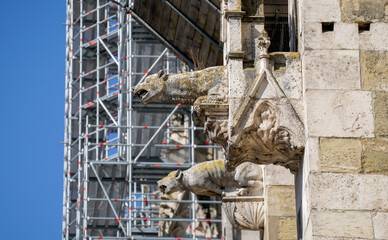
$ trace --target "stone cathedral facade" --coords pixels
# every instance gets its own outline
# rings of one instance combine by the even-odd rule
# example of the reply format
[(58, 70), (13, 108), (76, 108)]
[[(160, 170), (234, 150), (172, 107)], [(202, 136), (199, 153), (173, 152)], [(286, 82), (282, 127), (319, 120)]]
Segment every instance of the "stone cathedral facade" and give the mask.
[(204, 124), (207, 135), (213, 142), (221, 144), (225, 152), (225, 160), (221, 167), (220, 162), (196, 167), (207, 174), (202, 182), (194, 168), (183, 172), (174, 172), (159, 183), (162, 190), (169, 194), (169, 189), (183, 189), (221, 197), (223, 202), (223, 239), (304, 239), (308, 240), (377, 239), (388, 239), (388, 0), (288, 0), (289, 44), (290, 52), (270, 52), (270, 46), (277, 40), (271, 39), (265, 28), (264, 8), (267, 1), (222, 0), (221, 5), (221, 39), (223, 43), (224, 65), (187, 73), (167, 76), (162, 72), (147, 78), (145, 82), (135, 88), (135, 93), (141, 96), (144, 102), (158, 101), (176, 103), (186, 96), (187, 104), (194, 105), (197, 119)]

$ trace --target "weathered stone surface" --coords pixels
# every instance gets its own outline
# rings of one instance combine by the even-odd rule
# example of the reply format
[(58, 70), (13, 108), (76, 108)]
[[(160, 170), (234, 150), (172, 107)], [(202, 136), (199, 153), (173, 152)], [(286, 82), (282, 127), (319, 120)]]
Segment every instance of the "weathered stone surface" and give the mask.
[(388, 9), (386, 6), (388, 5), (388, 1), (386, 0), (341, 0), (341, 11), (342, 21), (347, 22), (388, 22), (388, 18), (387, 17), (388, 13)]
[(348, 139), (326, 138), (320, 138), (320, 166), (322, 172), (350, 172), (356, 173), (361, 170), (361, 150), (362, 152), (361, 141), (358, 139)]
[(337, 237), (354, 238), (366, 238), (373, 239), (373, 228), (372, 224), (371, 213), (367, 212), (351, 211), (321, 211), (313, 210), (311, 217), (312, 217), (312, 232), (313, 236)]
[(305, 51), (304, 62), (304, 70), (303, 74), (307, 89), (360, 89), (359, 50), (316, 50), (314, 51)]
[(266, 196), (268, 200), (267, 209), (269, 217), (270, 216), (277, 216), (281, 217), (290, 216), (295, 216), (295, 196), (294, 187), (292, 186), (268, 186), (266, 190), (267, 192)]
[(362, 91), (351, 91), (329, 90), (306, 90), (306, 99), (307, 127), (309, 136), (334, 137), (373, 137), (374, 127), (372, 109), (372, 97), (370, 92)]
[(374, 234), (376, 239), (388, 239), (388, 213), (386, 212), (377, 212), (376, 215), (372, 217), (373, 222)]
[(298, 99), (302, 98), (302, 86), (301, 67), (300, 54), (292, 52), (290, 53), (275, 53), (271, 54), (271, 64), (273, 67), (273, 73), (282, 90), (283, 90), (287, 97), (291, 99)]
[(388, 91), (388, 51), (361, 51), (361, 62), (360, 66), (361, 70), (362, 88), (363, 90), (367, 90)]
[(310, 0), (304, 2), (304, 8), (303, 6), (304, 12), (304, 22), (338, 22), (341, 20), (340, 5), (340, 0)]
[(387, 109), (388, 103), (388, 91), (383, 91), (381, 92), (375, 92), (374, 103), (374, 107), (375, 127), (375, 132), (376, 136), (383, 137), (388, 137), (388, 107)]
[(369, 173), (384, 174), (388, 175), (388, 140), (378, 139), (363, 139), (362, 142), (363, 151), (362, 156), (362, 169), (364, 173)]
[(281, 166), (273, 165), (268, 165), (264, 167), (265, 171), (265, 176), (266, 176), (264, 184), (267, 185), (294, 185), (294, 175), (287, 169)]
[(305, 23), (303, 31), (304, 39), (303, 37), (304, 47), (306, 51), (311, 49), (318, 50), (318, 49), (323, 50), (355, 50), (359, 48), (359, 42), (358, 25), (354, 23), (346, 23), (338, 22), (334, 23), (334, 31), (322, 32), (322, 22), (316, 23)]
[(212, 196), (221, 196), (224, 188), (240, 187), (240, 189), (234, 194), (239, 196), (244, 195), (255, 195), (262, 194), (263, 182), (262, 168), (258, 165), (250, 162), (245, 162), (239, 165), (235, 171), (227, 172), (225, 166), (225, 160), (214, 160), (197, 164), (187, 170), (183, 171), (178, 170), (170, 173), (170, 174), (157, 182), (161, 193), (166, 194), (170, 194), (178, 191), (187, 190), (199, 195)]
[(388, 49), (388, 23), (384, 23), (379, 22), (375, 23), (371, 23), (370, 26), (370, 31), (362, 32), (364, 33), (359, 34), (360, 49), (365, 50), (383, 50), (387, 51)]
[(285, 218), (280, 218), (279, 220), (278, 235), (278, 239), (281, 240), (293, 240), (297, 239), (297, 233), (296, 218), (294, 217), (287, 217)]
[(311, 208), (324, 209), (351, 210), (388, 210), (388, 176), (384, 175), (343, 174), (337, 173), (322, 173), (322, 174), (309, 175), (309, 184), (310, 194), (307, 196), (311, 205)]

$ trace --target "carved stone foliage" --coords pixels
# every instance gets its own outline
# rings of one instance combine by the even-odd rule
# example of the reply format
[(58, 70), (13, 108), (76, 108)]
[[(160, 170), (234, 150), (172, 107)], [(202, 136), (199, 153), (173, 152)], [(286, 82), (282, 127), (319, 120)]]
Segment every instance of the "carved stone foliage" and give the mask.
[[(283, 116), (287, 104), (282, 103), (282, 107), (275, 106), (269, 101), (263, 101), (255, 110), (252, 118), (252, 122), (239, 133), (237, 139), (233, 143), (229, 143), (228, 150), (228, 159), (226, 166), (229, 170), (234, 168), (243, 162), (247, 161), (259, 164), (275, 164), (284, 166), (295, 172), (297, 171), (299, 166), (298, 164), (303, 154), (304, 147), (300, 139), (304, 137), (300, 135), (300, 132), (295, 132), (292, 128), (298, 122), (290, 122), (287, 124), (281, 124), (281, 122), (288, 119), (280, 119), (283, 117), (279, 112), (283, 110)], [(288, 109), (289, 113), (292, 109)]]
[(226, 120), (222, 120), (210, 119), (205, 122), (204, 132), (209, 138), (212, 142), (220, 144), (225, 147), (227, 146), (228, 136), (228, 121)]
[(245, 230), (259, 230), (264, 228), (265, 210), (263, 197), (224, 197), (222, 200), (222, 206), (224, 210), (226, 215), (233, 226), (238, 229)]

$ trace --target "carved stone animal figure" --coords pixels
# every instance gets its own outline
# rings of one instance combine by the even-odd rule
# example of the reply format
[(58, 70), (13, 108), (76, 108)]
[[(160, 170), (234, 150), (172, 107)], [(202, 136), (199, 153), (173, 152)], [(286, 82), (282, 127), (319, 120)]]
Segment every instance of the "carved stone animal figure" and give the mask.
[[(243, 163), (238, 166), (235, 171), (229, 172), (226, 171), (224, 160), (215, 160), (198, 164), (184, 171), (177, 170), (170, 173), (169, 175), (158, 182), (159, 189), (164, 194), (170, 194), (177, 191), (184, 190), (188, 190), (199, 195), (214, 196), (221, 196), (224, 188), (231, 187), (241, 187), (234, 195), (246, 195), (250, 193), (252, 189), (262, 189), (262, 184), (260, 181), (262, 180), (261, 167), (249, 166), (252, 165), (257, 165), (250, 162)], [(257, 168), (260, 167), (260, 173)]]
[(134, 94), (141, 97), (143, 103), (157, 102), (181, 104), (186, 104), (193, 105), (196, 100), (200, 97), (209, 95), (220, 96), (220, 91), (227, 90), (226, 85), (227, 80), (226, 75), (226, 71), (223, 66), (222, 66), (208, 68), (203, 70), (167, 76), (162, 69), (158, 73), (147, 77), (144, 82), (137, 85), (134, 89)]

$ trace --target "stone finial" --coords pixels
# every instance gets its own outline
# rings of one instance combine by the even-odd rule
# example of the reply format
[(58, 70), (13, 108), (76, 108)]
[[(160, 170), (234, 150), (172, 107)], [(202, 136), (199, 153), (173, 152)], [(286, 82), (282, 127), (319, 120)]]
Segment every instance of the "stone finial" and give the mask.
[(268, 54), (268, 49), (271, 43), (269, 36), (268, 38), (268, 33), (263, 29), (260, 33), (260, 34), (258, 38), (258, 46), (260, 53), (260, 59), (263, 56), (267, 56)]

